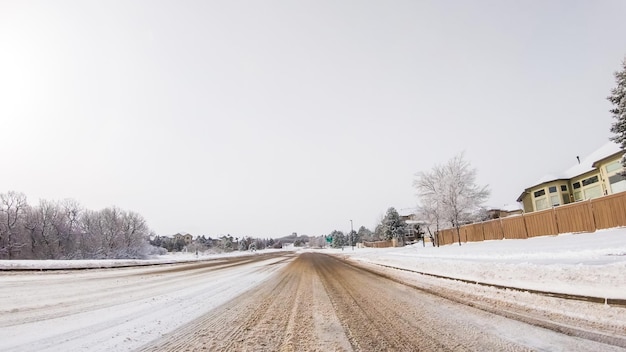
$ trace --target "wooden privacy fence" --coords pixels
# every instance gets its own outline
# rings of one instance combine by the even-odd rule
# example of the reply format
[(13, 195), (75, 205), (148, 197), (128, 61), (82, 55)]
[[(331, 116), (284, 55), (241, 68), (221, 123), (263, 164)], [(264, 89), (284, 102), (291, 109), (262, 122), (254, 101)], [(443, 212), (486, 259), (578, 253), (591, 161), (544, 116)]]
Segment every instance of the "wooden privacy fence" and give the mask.
[(394, 245), (392, 241), (376, 241), (370, 242), (364, 241), (363, 244), (364, 247), (377, 248), (382, 248), (393, 247)]
[[(465, 225), (460, 228), (460, 236), (461, 242), (469, 242), (504, 239), (522, 239), (532, 237), (558, 234), (562, 233), (593, 232), (597, 230), (621, 226), (626, 226), (626, 191), (621, 193), (569, 204), (541, 211), (492, 220), (484, 222)], [(455, 229), (445, 229), (438, 232), (438, 240), (441, 245), (456, 243), (458, 239)]]

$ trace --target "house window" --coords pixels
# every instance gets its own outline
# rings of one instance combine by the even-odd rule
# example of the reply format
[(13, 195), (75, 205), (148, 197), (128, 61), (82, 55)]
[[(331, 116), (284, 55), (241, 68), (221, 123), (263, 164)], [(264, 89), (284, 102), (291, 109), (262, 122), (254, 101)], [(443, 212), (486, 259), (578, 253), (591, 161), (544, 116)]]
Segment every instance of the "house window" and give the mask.
[(582, 191), (575, 191), (573, 195), (574, 195), (574, 199), (575, 201), (579, 201), (583, 200), (582, 195)]
[(602, 192), (601, 187), (600, 185), (595, 185), (597, 186), (590, 187), (584, 190), (585, 198), (586, 199), (590, 199), (600, 197), (602, 196)]
[(561, 185), (561, 191), (563, 192), (567, 192), (567, 185)]
[(557, 188), (556, 186), (552, 186), (550, 187), (549, 188), (549, 193), (555, 193), (557, 192)]
[(617, 170), (621, 169), (622, 167), (621, 163), (618, 161), (616, 161), (612, 163), (607, 165), (606, 168), (607, 173), (610, 173)]
[(550, 196), (550, 201), (552, 206), (556, 206), (560, 205), (560, 201), (558, 193)]
[(620, 174), (616, 174), (614, 175), (609, 177), (609, 182), (612, 194), (624, 191), (626, 191), (626, 178)]
[(592, 184), (598, 182), (598, 176), (594, 176), (589, 178), (588, 178), (582, 181), (582, 185), (585, 186), (591, 185)]
[(575, 189), (579, 189), (581, 187), (580, 182), (576, 182), (573, 184), (573, 188)]
[(535, 202), (537, 211), (543, 210), (548, 208), (549, 206), (546, 198), (544, 197), (545, 198), (537, 199)]
[(542, 196), (545, 195), (545, 189), (541, 189), (543, 190), (535, 191), (534, 193), (534, 197), (537, 198)]

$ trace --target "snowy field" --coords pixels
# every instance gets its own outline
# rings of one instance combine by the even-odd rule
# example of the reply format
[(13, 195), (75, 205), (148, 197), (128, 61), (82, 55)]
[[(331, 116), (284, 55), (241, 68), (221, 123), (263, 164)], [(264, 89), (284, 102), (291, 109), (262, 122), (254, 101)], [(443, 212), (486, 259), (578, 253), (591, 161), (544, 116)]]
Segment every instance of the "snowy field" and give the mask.
[(436, 248), (429, 243), (424, 247), (422, 243), (400, 248), (356, 248), (346, 247), (342, 250), (328, 249), (322, 251), (330, 253), (339, 253), (355, 260), (392, 266), (415, 271), (492, 284), (510, 286), (526, 289), (617, 299), (626, 299), (626, 228), (616, 228), (593, 233), (563, 234), (556, 236), (546, 236), (524, 239), (498, 240), (447, 245)]

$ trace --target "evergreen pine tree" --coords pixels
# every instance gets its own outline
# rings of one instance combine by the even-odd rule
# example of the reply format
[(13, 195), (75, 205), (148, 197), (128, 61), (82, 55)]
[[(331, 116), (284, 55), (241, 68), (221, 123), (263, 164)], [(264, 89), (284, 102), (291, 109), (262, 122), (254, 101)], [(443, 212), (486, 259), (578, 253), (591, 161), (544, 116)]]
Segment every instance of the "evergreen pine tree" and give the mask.
[(613, 116), (616, 120), (611, 127), (611, 132), (615, 134), (611, 139), (613, 141), (619, 144), (622, 149), (626, 149), (626, 58), (623, 59), (621, 71), (616, 71), (614, 74), (616, 80), (617, 86), (611, 90), (611, 95), (606, 98), (612, 103), (613, 107), (610, 111)]
[(398, 239), (402, 244), (406, 233), (406, 224), (401, 218), (399, 214), (394, 207), (390, 207), (387, 212), (383, 220), (384, 232), (384, 236), (386, 240), (390, 240), (394, 238)]

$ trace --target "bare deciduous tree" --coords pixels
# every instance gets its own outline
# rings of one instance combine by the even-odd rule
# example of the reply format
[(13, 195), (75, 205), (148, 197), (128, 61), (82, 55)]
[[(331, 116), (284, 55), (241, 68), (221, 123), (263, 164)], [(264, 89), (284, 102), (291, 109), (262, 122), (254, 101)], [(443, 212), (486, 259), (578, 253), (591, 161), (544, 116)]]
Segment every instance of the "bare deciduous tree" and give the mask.
[(98, 211), (83, 210), (77, 201), (67, 199), (61, 202), (42, 200), (37, 206), (31, 207), (27, 204), (25, 195), (17, 192), (0, 193), (0, 258), (66, 259), (127, 258), (141, 258), (153, 252), (148, 242), (150, 230), (145, 220), (140, 214), (122, 210), (116, 207), (108, 208)]
[(59, 229), (60, 242), (63, 250), (63, 255), (67, 258), (75, 258), (78, 256), (77, 249), (83, 244), (78, 235), (80, 216), (83, 210), (80, 204), (76, 201), (72, 199), (65, 199), (60, 204), (60, 210), (62, 213), (62, 228)]
[(58, 204), (45, 200), (41, 200), (39, 205), (28, 209), (24, 223), (24, 227), (27, 231), (30, 237), (31, 253), (34, 257), (44, 257), (47, 259), (56, 259), (60, 258), (61, 245), (59, 235), (59, 229), (62, 216)]
[(26, 196), (22, 193), (10, 191), (8, 193), (0, 194), (0, 257), (6, 256), (11, 260), (14, 252), (20, 250), (24, 245), (23, 232), (20, 228), (23, 224), (23, 220), (28, 206)]
[(456, 229), (459, 245), (461, 245), (460, 232), (460, 226), (472, 219), (472, 215), (476, 213), (489, 196), (490, 192), (487, 186), (480, 186), (476, 184), (476, 170), (464, 158), (463, 152), (450, 160), (444, 166), (435, 166), (431, 172), (419, 172), (413, 186), (417, 187), (420, 204), (420, 209), (422, 213), (435, 223), (438, 231), (441, 220)]

